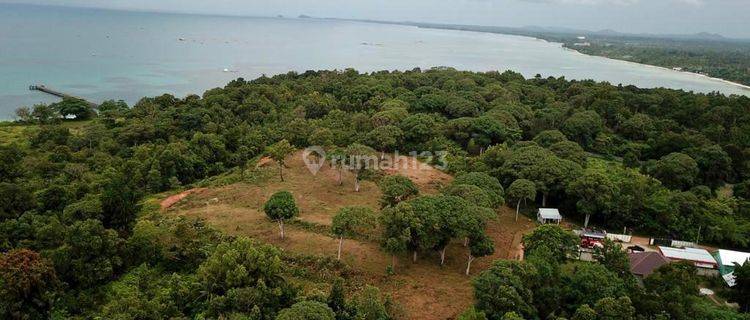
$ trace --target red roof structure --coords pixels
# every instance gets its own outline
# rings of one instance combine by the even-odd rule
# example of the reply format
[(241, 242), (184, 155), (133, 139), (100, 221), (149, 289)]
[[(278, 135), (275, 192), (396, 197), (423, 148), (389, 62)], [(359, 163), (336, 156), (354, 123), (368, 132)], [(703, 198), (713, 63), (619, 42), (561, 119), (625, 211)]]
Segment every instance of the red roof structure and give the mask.
[(658, 252), (635, 252), (629, 253), (630, 265), (630, 269), (632, 274), (643, 277), (647, 277), (660, 267), (671, 262), (671, 261)]

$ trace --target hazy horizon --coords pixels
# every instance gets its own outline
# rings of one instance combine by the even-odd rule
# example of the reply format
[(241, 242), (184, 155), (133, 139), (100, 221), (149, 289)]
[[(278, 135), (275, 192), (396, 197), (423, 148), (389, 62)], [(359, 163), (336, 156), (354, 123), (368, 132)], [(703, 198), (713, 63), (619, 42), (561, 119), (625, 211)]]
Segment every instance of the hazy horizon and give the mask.
[(303, 14), (319, 17), (384, 20), (393, 21), (414, 21), (430, 23), (463, 24), (510, 27), (535, 26), (596, 31), (609, 29), (624, 33), (675, 34), (715, 33), (730, 38), (750, 38), (750, 3), (745, 0), (449, 0), (440, 1), (432, 0), (399, 1), (393, 0), (378, 1), (368, 0), (353, 2), (341, 0), (297, 0), (268, 3), (257, 0), (219, 0), (210, 2), (190, 0), (111, 0), (106, 3), (89, 0), (30, 0), (22, 3), (14, 0), (0, 0), (0, 3), (30, 4), (97, 8), (106, 9), (242, 16), (279, 16), (294, 17)]

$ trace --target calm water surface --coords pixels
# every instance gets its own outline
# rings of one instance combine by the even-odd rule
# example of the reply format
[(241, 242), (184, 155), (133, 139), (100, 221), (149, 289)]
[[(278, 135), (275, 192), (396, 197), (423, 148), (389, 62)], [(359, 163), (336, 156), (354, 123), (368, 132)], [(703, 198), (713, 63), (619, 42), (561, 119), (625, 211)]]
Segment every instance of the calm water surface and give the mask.
[(361, 71), (372, 71), (447, 66), (474, 71), (515, 70), (525, 75), (562, 76), (571, 79), (588, 79), (648, 87), (665, 87), (703, 92), (719, 91), (728, 94), (750, 94), (750, 90), (709, 78), (637, 64), (584, 55), (564, 49), (560, 45), (526, 37), (352, 22), (297, 19), (246, 18), (145, 13), (0, 4), (0, 118), (9, 119), (18, 106), (57, 101), (41, 93), (28, 91), (28, 85), (37, 83), (96, 101), (108, 99), (123, 99), (132, 104), (141, 97), (169, 93), (182, 96), (220, 86), (237, 77), (252, 78), (295, 70), (356, 68)]

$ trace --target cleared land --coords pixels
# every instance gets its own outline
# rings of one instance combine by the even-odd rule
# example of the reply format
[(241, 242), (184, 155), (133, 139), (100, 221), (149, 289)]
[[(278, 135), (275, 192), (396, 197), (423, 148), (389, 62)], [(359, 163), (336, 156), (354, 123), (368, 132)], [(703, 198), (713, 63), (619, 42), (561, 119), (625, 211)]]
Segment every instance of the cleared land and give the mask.
[[(377, 210), (380, 191), (374, 182), (364, 181), (359, 192), (354, 192), (354, 179), (350, 173), (344, 172), (342, 185), (337, 184), (337, 171), (325, 165), (315, 177), (305, 168), (300, 153), (289, 157), (284, 172), (285, 182), (280, 181), (275, 164), (271, 163), (257, 169), (264, 178), (252, 183), (238, 183), (216, 188), (196, 189), (164, 209), (168, 214), (204, 219), (213, 226), (229, 234), (249, 236), (296, 253), (329, 256), (335, 256), (338, 241), (325, 233), (326, 228), (339, 208), (352, 205), (367, 206)], [(390, 256), (381, 251), (376, 240), (345, 240), (342, 261), (359, 272), (355, 277), (364, 282), (375, 285), (391, 295), (402, 308), (407, 319), (453, 319), (473, 302), (470, 278), (463, 275), (466, 263), (467, 251), (459, 241), (452, 243), (447, 250), (446, 264), (440, 267), (438, 253), (423, 254), (415, 264), (407, 256), (399, 257), (395, 275), (387, 276), (386, 269), (390, 262)], [(499, 217), (489, 223), (488, 233), (495, 241), (496, 251), (493, 256), (479, 259), (472, 264), (472, 274), (476, 274), (497, 259), (515, 258), (518, 252), (521, 236), (534, 227), (534, 222), (523, 216), (515, 223), (513, 209), (504, 207), (498, 211)], [(286, 231), (287, 237), (283, 242), (278, 235), (278, 224), (268, 220), (262, 210), (263, 203), (275, 192), (280, 190), (290, 190), (295, 196), (301, 211), (299, 219), (303, 223), (289, 224)], [(437, 193), (441, 185), (449, 184), (453, 177), (424, 165), (421, 169), (401, 169), (387, 174), (397, 173), (411, 178), (425, 194)], [(176, 199), (171, 197), (164, 201)]]

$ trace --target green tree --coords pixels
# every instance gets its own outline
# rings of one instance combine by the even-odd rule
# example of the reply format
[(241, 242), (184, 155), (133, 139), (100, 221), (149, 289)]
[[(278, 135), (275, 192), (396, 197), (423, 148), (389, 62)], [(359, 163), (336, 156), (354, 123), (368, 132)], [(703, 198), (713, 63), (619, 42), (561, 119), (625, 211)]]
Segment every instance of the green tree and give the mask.
[(557, 130), (545, 130), (536, 135), (533, 139), (533, 141), (544, 148), (548, 148), (555, 144), (560, 142), (567, 141), (566, 136), (561, 132)]
[(623, 279), (628, 279), (631, 277), (630, 268), (630, 260), (620, 244), (608, 239), (604, 239), (603, 246), (594, 248), (594, 258), (609, 270), (615, 273)]
[(326, 304), (315, 301), (303, 301), (297, 303), (286, 309), (281, 310), (275, 319), (278, 320), (335, 320), (335, 313)]
[(351, 318), (350, 311), (347, 304), (345, 292), (344, 287), (344, 279), (339, 277), (335, 279), (328, 297), (327, 300), (327, 304), (336, 315), (336, 320), (345, 320)]
[(0, 255), (0, 317), (7, 319), (46, 319), (50, 317), (49, 312), (61, 288), (54, 269), (50, 262), (36, 252), (26, 249), (15, 249)]
[[(417, 250), (435, 250), (440, 252), (441, 266), (445, 260), (445, 249), (452, 239), (461, 237), (468, 240), (471, 236), (477, 241), (484, 240), (479, 238), (484, 235), (485, 216), (484, 211), (490, 211), (490, 216), (494, 213), (491, 209), (478, 207), (470, 204), (461, 198), (453, 196), (439, 195), (437, 196), (423, 196), (409, 201), (419, 222), (419, 227), (409, 230), (412, 232), (408, 246), (413, 252), (413, 258), (416, 262)], [(475, 249), (479, 255), (474, 257), (484, 256), (483, 252), (486, 248), (481, 246), (487, 243), (477, 244)]]
[(681, 153), (672, 153), (663, 157), (649, 166), (647, 166), (647, 172), (659, 180), (666, 186), (670, 188), (684, 190), (692, 187), (699, 173), (698, 163), (688, 155)]
[(648, 289), (656, 292), (677, 289), (682, 293), (688, 295), (696, 295), (698, 292), (698, 280), (695, 276), (697, 271), (692, 264), (685, 262), (680, 262), (678, 263), (672, 263), (662, 266), (644, 280), (644, 286)]
[(523, 243), (525, 252), (527, 255), (538, 249), (547, 248), (551, 251), (553, 257), (556, 261), (563, 262), (569, 257), (573, 256), (577, 252), (579, 243), (579, 238), (571, 232), (567, 231), (556, 225), (546, 224), (538, 227), (530, 233), (523, 236)]
[(45, 104), (38, 104), (33, 107), (31, 115), (38, 123), (43, 124), (49, 124), (55, 122), (59, 122), (59, 117), (57, 112), (52, 107)]
[(491, 267), (483, 271), (476, 277), (472, 281), (474, 291), (475, 305), (476, 310), (485, 314), (488, 320), (500, 320), (508, 312), (514, 312), (528, 319), (535, 319), (537, 315), (536, 310), (533, 305), (533, 291), (529, 286), (534, 282), (537, 275), (536, 268), (524, 262), (507, 260), (496, 260)]
[(71, 287), (85, 289), (99, 285), (111, 279), (120, 269), (124, 265), (121, 254), (122, 248), (122, 241), (114, 230), (104, 228), (101, 221), (91, 219), (76, 222), (68, 228), (62, 245), (51, 251), (49, 255), (55, 266), (56, 271), (60, 279), (68, 283)]
[(505, 320), (524, 320), (523, 318), (516, 313), (514, 312), (509, 312), (505, 314), (504, 314), (502, 318), (500, 319)]
[(128, 110), (128, 106), (125, 101), (121, 100), (116, 101), (112, 100), (108, 100), (101, 103), (98, 108), (99, 113), (106, 117), (116, 118), (124, 115), (124, 113)]
[(750, 180), (746, 180), (739, 183), (738, 183), (733, 186), (733, 196), (740, 199), (745, 200), (750, 200)]
[(719, 145), (715, 144), (698, 148), (693, 148), (686, 150), (687, 154), (696, 161), (699, 171), (699, 177), (702, 184), (715, 188), (722, 186), (727, 179), (729, 178), (732, 171), (732, 162), (729, 156)]
[(377, 127), (368, 133), (366, 137), (368, 143), (371, 147), (381, 151), (381, 159), (385, 159), (385, 152), (392, 151), (401, 144), (403, 137), (403, 132), (399, 127), (392, 125), (386, 125)]
[(407, 142), (414, 144), (420, 144), (429, 141), (436, 136), (439, 126), (438, 121), (431, 115), (423, 113), (411, 114), (400, 123), (400, 127), (404, 133), (404, 137)]
[(636, 152), (632, 151), (627, 151), (623, 156), (623, 164), (625, 167), (632, 168), (638, 168), (640, 167), (640, 163), (639, 156)]
[(636, 311), (632, 304), (631, 299), (625, 295), (618, 298), (608, 297), (598, 300), (594, 307), (598, 315), (599, 320), (634, 320)]
[(542, 206), (546, 206), (548, 197), (550, 193), (555, 191), (564, 192), (569, 183), (583, 171), (580, 165), (569, 160), (561, 159), (549, 150), (533, 145), (531, 146), (521, 146), (514, 150), (498, 171), (503, 176), (503, 180), (508, 183), (520, 178), (529, 180), (535, 183), (537, 191), (542, 194)]
[(567, 268), (563, 268), (562, 279), (562, 283), (566, 284), (562, 293), (564, 304), (570, 312), (574, 312), (577, 306), (584, 304), (592, 305), (601, 299), (611, 297), (618, 297), (627, 294), (626, 287), (622, 279), (616, 274), (607, 270), (602, 264), (581, 262), (573, 265)]
[(462, 313), (459, 315), (458, 320), (487, 320), (487, 318), (484, 313), (485, 312), (477, 311), (475, 307), (470, 307), (470, 308), (466, 310)]
[(0, 145), (0, 177), (2, 177), (2, 182), (11, 182), (15, 179), (24, 175), (25, 171), (22, 162), (26, 155), (26, 152), (17, 144), (13, 143), (8, 145)]
[(254, 313), (259, 319), (269, 319), (280, 310), (289, 306), (296, 295), (296, 291), (281, 277), (282, 265), (280, 253), (275, 247), (268, 245), (260, 245), (247, 238), (240, 237), (233, 241), (219, 244), (211, 254), (199, 267), (197, 271), (197, 276), (203, 290), (207, 295), (209, 308), (207, 316), (214, 318), (220, 318), (233, 312)]
[(503, 205), (505, 203), (504, 196), (504, 190), (501, 183), (495, 178), (483, 172), (471, 172), (469, 173), (461, 174), (454, 179), (453, 184), (456, 185), (474, 185), (484, 190), (490, 196), (493, 208)]
[(571, 116), (563, 123), (562, 130), (571, 140), (575, 141), (584, 146), (590, 146), (598, 133), (602, 132), (604, 127), (603, 120), (597, 112), (590, 110), (586, 111), (581, 111), (576, 113)]
[(587, 171), (581, 176), (572, 181), (568, 188), (570, 194), (575, 196), (579, 199), (576, 204), (579, 211), (586, 215), (584, 224), (584, 228), (588, 227), (589, 220), (592, 214), (608, 210), (610, 208), (612, 200), (617, 191), (617, 187), (607, 176), (602, 173), (594, 171)]
[(510, 186), (507, 191), (507, 195), (509, 199), (516, 200), (517, 202), (515, 219), (517, 222), (520, 209), (521, 202), (526, 200), (533, 201), (536, 197), (536, 187), (532, 181), (524, 179), (516, 179)]
[(334, 138), (333, 134), (331, 130), (327, 128), (316, 128), (312, 133), (308, 139), (310, 144), (314, 146), (319, 146), (325, 149), (333, 145)]
[[(408, 110), (405, 108), (397, 106), (395, 107), (386, 107), (384, 104), (383, 110), (376, 113), (372, 116), (371, 120), (374, 127), (378, 127), (390, 125), (398, 125), (401, 121), (409, 116)], [(388, 104), (388, 102), (385, 103)]]
[(280, 236), (283, 240), (285, 235), (284, 230), (284, 221), (296, 217), (299, 213), (299, 209), (296, 204), (294, 197), (289, 191), (280, 191), (273, 194), (265, 204), (264, 207), (264, 211), (269, 218), (279, 223), (280, 232)]
[(380, 217), (380, 223), (383, 234), (381, 237), (381, 245), (384, 250), (392, 256), (391, 268), (395, 268), (396, 260), (396, 255), (407, 251), (409, 244), (413, 242), (412, 234), (421, 228), (421, 224), (411, 203), (407, 202), (402, 202), (394, 207), (389, 207), (382, 210)]
[(577, 308), (571, 319), (572, 320), (598, 320), (598, 313), (587, 304), (583, 304)]
[(0, 221), (7, 219), (13, 219), (18, 217), (23, 213), (35, 207), (35, 201), (29, 187), (12, 183), (0, 182)]
[(17, 120), (18, 121), (22, 123), (31, 123), (33, 119), (32, 116), (31, 110), (30, 108), (26, 106), (21, 106), (23, 107), (16, 108), (14, 114)]
[(377, 158), (375, 155), (375, 150), (362, 144), (355, 143), (348, 146), (345, 151), (348, 170), (352, 171), (355, 177), (355, 192), (358, 192), (360, 188), (360, 175), (366, 170), (376, 170)]
[(732, 300), (738, 303), (742, 312), (750, 312), (750, 261), (746, 261), (741, 265), (735, 265), (735, 270), (734, 268), (733, 274), (735, 278), (735, 285), (731, 291), (732, 296)]
[(61, 116), (65, 117), (72, 116), (79, 120), (85, 120), (89, 119), (95, 115), (95, 113), (92, 107), (89, 103), (84, 100), (76, 98), (68, 97), (64, 97), (61, 102), (55, 103), (49, 106), (58, 112)]
[(586, 153), (582, 147), (578, 143), (571, 141), (564, 141), (553, 144), (549, 149), (557, 156), (562, 159), (565, 159), (582, 165), (586, 163), (587, 157)]
[(698, 290), (699, 278), (697, 275), (696, 267), (690, 262), (675, 262), (665, 265), (657, 269), (648, 277), (644, 279), (644, 287), (646, 292), (655, 303), (654, 309), (654, 313), (660, 312), (669, 314), (675, 318), (680, 319), (690, 319), (688, 307), (693, 304), (698, 297)]
[(380, 290), (376, 287), (367, 284), (364, 289), (354, 298), (354, 305), (356, 312), (356, 319), (369, 320), (387, 320), (391, 319), (386, 308), (386, 306), (381, 296)]
[(477, 258), (486, 256), (494, 254), (494, 243), (492, 239), (483, 233), (479, 233), (481, 234), (470, 236), (469, 242), (469, 246), (470, 252), (468, 257), (467, 266), (465, 274), (468, 276), (470, 274), (471, 266), (472, 262)]
[(394, 206), (403, 201), (405, 201), (413, 197), (418, 195), (419, 191), (416, 185), (407, 177), (399, 175), (390, 175), (383, 178), (378, 184), (382, 194), (380, 201), (381, 208), (392, 206)]
[(480, 207), (493, 208), (493, 203), (491, 198), (486, 191), (481, 188), (474, 185), (460, 184), (452, 184), (442, 190), (442, 193), (449, 196), (453, 196), (458, 197), (463, 199), (467, 202)]
[(335, 108), (336, 101), (335, 97), (329, 94), (322, 94), (318, 92), (314, 92), (303, 96), (302, 96), (299, 102), (304, 111), (306, 118), (311, 119), (322, 118)]
[(103, 216), (102, 222), (106, 228), (111, 228), (117, 230), (130, 230), (140, 208), (138, 202), (140, 199), (140, 194), (132, 176), (119, 171), (109, 170), (105, 174), (106, 180), (102, 187), (100, 199)]
[(619, 129), (626, 137), (636, 140), (645, 140), (651, 133), (655, 128), (654, 120), (649, 116), (645, 114), (641, 113), (637, 113), (622, 123)]
[(332, 233), (339, 238), (339, 242), (337, 256), (337, 260), (340, 260), (344, 239), (346, 237), (353, 237), (362, 234), (376, 226), (377, 222), (377, 218), (372, 209), (365, 207), (354, 206), (350, 207), (342, 207), (332, 219)]
[(200, 299), (200, 287), (194, 275), (181, 275), (176, 273), (169, 275), (162, 274), (161, 270), (157, 268), (152, 268), (144, 264), (130, 271), (108, 285), (106, 292), (106, 299), (101, 309), (95, 316), (105, 319), (132, 319), (155, 320), (170, 318), (184, 318), (189, 311), (191, 304)]
[(283, 172), (283, 167), (285, 167), (285, 161), (286, 157), (290, 155), (294, 151), (294, 147), (286, 140), (282, 140), (268, 147), (265, 154), (277, 163), (279, 167), (279, 172), (281, 181), (284, 181)]

